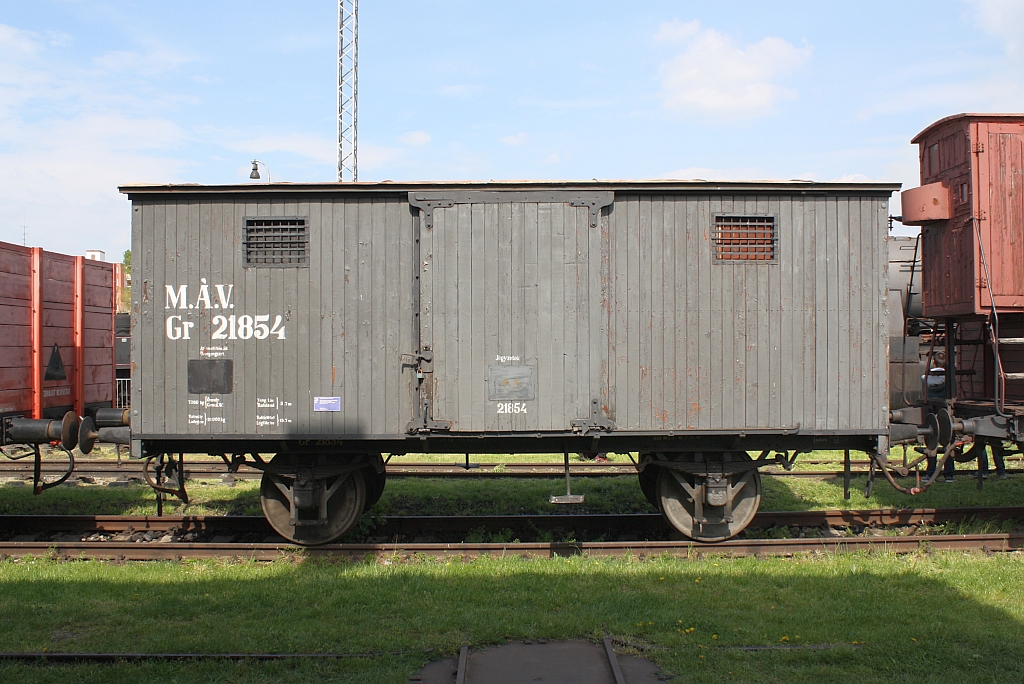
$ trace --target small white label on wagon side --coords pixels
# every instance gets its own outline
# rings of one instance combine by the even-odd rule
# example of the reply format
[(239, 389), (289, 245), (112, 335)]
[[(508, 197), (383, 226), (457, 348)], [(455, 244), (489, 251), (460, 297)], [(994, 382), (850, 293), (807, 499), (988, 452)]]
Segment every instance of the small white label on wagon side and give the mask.
[(341, 397), (314, 397), (313, 408), (314, 412), (341, 412)]

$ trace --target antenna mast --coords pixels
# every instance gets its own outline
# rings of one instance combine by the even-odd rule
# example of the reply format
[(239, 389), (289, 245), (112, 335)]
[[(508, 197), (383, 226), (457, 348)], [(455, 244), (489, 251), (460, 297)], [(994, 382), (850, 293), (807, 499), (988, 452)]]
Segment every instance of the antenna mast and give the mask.
[(338, 117), (338, 182), (353, 182), (358, 180), (357, 160), (358, 40), (357, 27), (358, 23), (358, 0), (339, 0), (338, 11)]

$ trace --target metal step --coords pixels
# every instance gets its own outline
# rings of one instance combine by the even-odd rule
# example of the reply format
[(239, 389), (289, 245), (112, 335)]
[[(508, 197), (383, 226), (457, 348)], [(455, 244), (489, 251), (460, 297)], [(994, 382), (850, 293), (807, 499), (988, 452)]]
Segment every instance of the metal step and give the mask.
[(1000, 345), (1015, 346), (1020, 345), (1024, 345), (1024, 337), (1016, 337), (1012, 338), (1000, 338), (998, 341)]
[(1006, 380), (1012, 380), (1016, 381), (1020, 380), (1024, 380), (1024, 373), (1004, 373), (1003, 375)]

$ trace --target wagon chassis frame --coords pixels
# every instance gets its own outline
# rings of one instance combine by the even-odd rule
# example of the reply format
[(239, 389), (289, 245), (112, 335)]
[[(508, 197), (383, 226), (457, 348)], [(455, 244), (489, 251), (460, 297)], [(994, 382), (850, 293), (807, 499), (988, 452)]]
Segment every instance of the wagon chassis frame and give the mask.
[(879, 449), (880, 440), (888, 441), (888, 434), (871, 431), (850, 432), (828, 431), (680, 431), (657, 432), (606, 432), (583, 435), (575, 433), (445, 434), (393, 435), (297, 435), (284, 437), (277, 435), (233, 435), (228, 438), (212, 435), (184, 438), (179, 435), (140, 435), (142, 457), (163, 453), (241, 454), (246, 453), (330, 453), (339, 455), (378, 452), (397, 454), (416, 453), (548, 453), (606, 451), (621, 453), (635, 452), (744, 451), (805, 451), (825, 449), (873, 452)]

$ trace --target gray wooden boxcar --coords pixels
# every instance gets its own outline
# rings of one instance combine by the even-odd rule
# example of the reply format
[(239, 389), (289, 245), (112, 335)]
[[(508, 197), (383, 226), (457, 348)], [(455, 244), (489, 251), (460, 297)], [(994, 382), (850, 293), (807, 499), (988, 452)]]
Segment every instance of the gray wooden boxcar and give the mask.
[(264, 470), (263, 505), (273, 526), (291, 540), (317, 544), (340, 537), (384, 487), (380, 452), (639, 452), (643, 490), (677, 528), (695, 539), (723, 539), (745, 528), (760, 502), (759, 468), (771, 453), (815, 448), (886, 449), (888, 429), (887, 213), (893, 184), (785, 182), (594, 182), (286, 184), (122, 186), (132, 202), (134, 260), (132, 434), (144, 456), (174, 453), (277, 454), (270, 462), (246, 461)]

